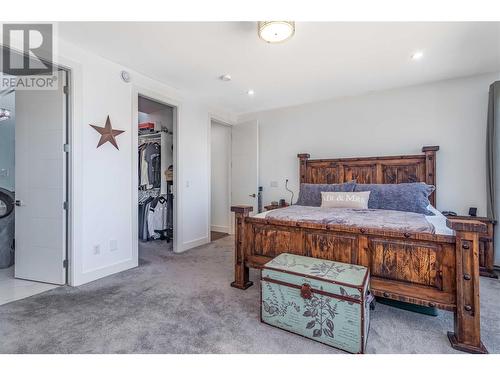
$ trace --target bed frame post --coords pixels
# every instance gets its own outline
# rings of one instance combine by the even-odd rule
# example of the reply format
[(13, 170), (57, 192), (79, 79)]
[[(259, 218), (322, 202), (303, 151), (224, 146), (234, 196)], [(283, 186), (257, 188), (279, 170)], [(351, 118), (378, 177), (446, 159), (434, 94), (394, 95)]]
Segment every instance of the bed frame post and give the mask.
[(254, 284), (249, 280), (249, 269), (245, 263), (244, 249), (245, 227), (245, 217), (248, 217), (253, 208), (252, 206), (243, 205), (231, 206), (231, 211), (235, 213), (235, 280), (230, 284), (232, 287), (245, 290)]
[(310, 154), (304, 153), (296, 155), (299, 159), (299, 164), (300, 164), (299, 168), (299, 172), (300, 176), (299, 177), (300, 183), (304, 183), (306, 182), (307, 166), (307, 161), (310, 157)]
[(487, 229), (486, 225), (480, 222), (471, 220), (459, 220), (447, 219), (447, 226), (456, 231), (456, 308), (454, 314), (454, 332), (448, 332), (448, 337), (453, 348), (470, 353), (479, 353), (483, 354), (489, 353), (481, 341), (480, 332), (480, 302), (479, 279), (479, 233), (484, 233)]
[[(439, 146), (423, 146), (422, 151), (426, 157), (425, 165), (426, 169), (425, 174), (425, 181), (427, 184), (436, 186), (436, 153), (439, 149)], [(435, 208), (436, 204), (436, 195), (435, 190), (429, 197), (430, 202)]]

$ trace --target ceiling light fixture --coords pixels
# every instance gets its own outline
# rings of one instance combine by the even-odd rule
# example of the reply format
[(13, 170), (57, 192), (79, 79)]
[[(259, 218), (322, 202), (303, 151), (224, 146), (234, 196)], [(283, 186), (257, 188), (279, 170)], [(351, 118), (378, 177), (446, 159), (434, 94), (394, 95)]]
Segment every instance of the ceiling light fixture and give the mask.
[(418, 60), (422, 58), (424, 54), (423, 53), (422, 51), (418, 51), (414, 52), (411, 56), (411, 59), (414, 60)]
[(227, 74), (226, 74), (219, 76), (219, 79), (225, 82), (228, 82), (232, 80), (232, 79), (231, 75)]
[(2, 121), (7, 120), (11, 118), (11, 114), (9, 110), (2, 108), (0, 108), (0, 121)]
[(253, 89), (249, 89), (247, 92), (247, 93), (249, 96), (253, 96), (255, 95), (255, 91)]
[(294, 35), (295, 31), (295, 21), (259, 21), (258, 24), (258, 34), (260, 38), (268, 43), (278, 43), (283, 42), (289, 39)]

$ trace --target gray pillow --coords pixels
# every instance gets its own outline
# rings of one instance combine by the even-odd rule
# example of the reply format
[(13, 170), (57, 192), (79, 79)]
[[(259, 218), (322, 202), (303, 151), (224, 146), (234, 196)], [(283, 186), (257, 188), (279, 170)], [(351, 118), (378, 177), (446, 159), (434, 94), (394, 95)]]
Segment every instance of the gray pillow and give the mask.
[(417, 183), (385, 184), (356, 184), (354, 191), (358, 192), (367, 191), (371, 191), (367, 208), (374, 209), (380, 209), (413, 212), (431, 216), (435, 214), (427, 208), (430, 203), (428, 197), (436, 188), (432, 185), (428, 185), (422, 182)]
[(351, 181), (346, 183), (338, 184), (318, 184), (302, 183), (300, 186), (300, 190), (298, 199), (296, 203), (297, 205), (319, 207), (321, 206), (322, 199), (321, 198), (321, 192), (353, 192), (355, 185), (355, 181)]

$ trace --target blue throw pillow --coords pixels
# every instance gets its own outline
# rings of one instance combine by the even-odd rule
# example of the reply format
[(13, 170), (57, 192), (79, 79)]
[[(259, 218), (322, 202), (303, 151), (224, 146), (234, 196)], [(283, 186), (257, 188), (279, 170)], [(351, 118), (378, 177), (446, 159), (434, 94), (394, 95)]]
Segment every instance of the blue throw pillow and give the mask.
[(321, 192), (353, 192), (355, 185), (355, 181), (351, 181), (346, 183), (338, 184), (318, 184), (302, 183), (300, 186), (300, 190), (298, 199), (296, 203), (297, 205), (319, 207), (321, 206)]
[(358, 192), (367, 191), (371, 191), (367, 208), (374, 209), (380, 209), (402, 211), (418, 213), (430, 216), (435, 214), (427, 208), (430, 203), (428, 197), (436, 188), (432, 185), (428, 185), (422, 182), (417, 183), (385, 184), (356, 184), (354, 191)]

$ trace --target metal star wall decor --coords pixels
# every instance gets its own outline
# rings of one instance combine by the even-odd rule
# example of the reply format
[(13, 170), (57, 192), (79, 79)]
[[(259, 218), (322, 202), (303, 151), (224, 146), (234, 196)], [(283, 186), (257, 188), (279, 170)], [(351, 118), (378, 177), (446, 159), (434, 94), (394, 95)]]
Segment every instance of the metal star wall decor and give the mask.
[(123, 130), (116, 130), (112, 128), (109, 116), (108, 114), (106, 122), (104, 127), (100, 127), (95, 125), (90, 124), (90, 126), (94, 128), (97, 132), (101, 134), (101, 137), (97, 146), (97, 148), (103, 145), (104, 143), (109, 142), (117, 149), (119, 150), (119, 148), (115, 138), (117, 136), (124, 132)]

